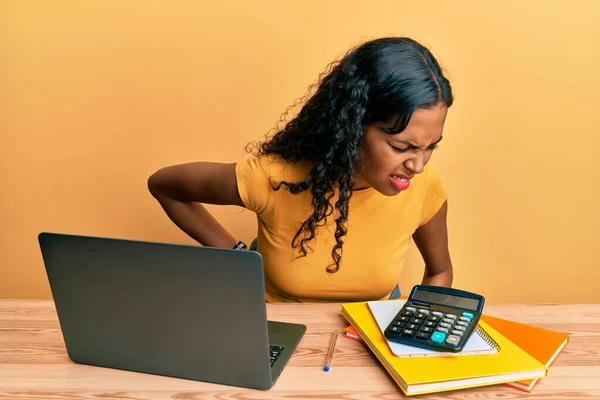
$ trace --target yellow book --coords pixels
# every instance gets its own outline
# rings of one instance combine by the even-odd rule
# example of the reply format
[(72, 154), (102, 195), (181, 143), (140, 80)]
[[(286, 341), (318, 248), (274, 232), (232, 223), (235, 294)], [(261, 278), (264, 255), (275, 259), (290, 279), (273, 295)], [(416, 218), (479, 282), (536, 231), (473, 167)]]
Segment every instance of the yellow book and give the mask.
[(495, 354), (449, 357), (450, 356), (409, 358), (396, 357), (391, 351), (385, 339), (370, 312), (366, 302), (342, 303), (342, 313), (345, 317), (356, 329), (360, 335), (402, 390), (407, 396), (446, 391), (531, 379), (541, 378), (547, 375), (547, 367), (514, 344), (484, 322), (480, 320), (479, 324), (495, 341), (499, 346), (499, 351)]

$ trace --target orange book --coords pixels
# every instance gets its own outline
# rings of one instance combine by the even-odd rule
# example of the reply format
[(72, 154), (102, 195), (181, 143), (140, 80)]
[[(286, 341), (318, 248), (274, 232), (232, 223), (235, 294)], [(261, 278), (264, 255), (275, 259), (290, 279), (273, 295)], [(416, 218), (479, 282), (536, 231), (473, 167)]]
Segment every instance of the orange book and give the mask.
[(360, 342), (364, 342), (360, 336), (357, 330), (351, 325), (350, 325), (344, 329), (345, 333), (345, 337), (349, 338), (350, 339), (355, 340)]
[[(544, 365), (549, 368), (567, 344), (570, 336), (567, 334), (511, 321), (487, 315), (482, 315), (481, 319)], [(505, 383), (505, 385), (527, 392), (531, 392), (539, 379), (529, 380)]]

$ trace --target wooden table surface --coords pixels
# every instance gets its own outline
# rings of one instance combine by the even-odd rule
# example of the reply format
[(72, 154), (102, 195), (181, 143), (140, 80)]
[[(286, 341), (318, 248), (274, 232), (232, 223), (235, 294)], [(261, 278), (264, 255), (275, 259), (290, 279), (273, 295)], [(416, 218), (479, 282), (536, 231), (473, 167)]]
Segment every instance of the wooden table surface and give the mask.
[[(331, 371), (325, 373), (322, 369), (332, 332), (346, 326), (338, 304), (268, 304), (269, 319), (302, 323), (309, 327), (295, 354), (272, 389), (267, 392), (187, 380), (75, 364), (68, 359), (53, 303), (46, 300), (0, 300), (0, 399), (125, 399), (129, 400), (152, 399), (192, 400), (199, 399), (358, 399), (373, 398), (385, 400), (403, 398), (403, 394), (364, 344), (341, 337), (338, 338)], [(512, 304), (508, 305), (485, 305), (487, 314), (569, 333), (571, 337), (569, 344), (551, 368), (548, 377), (543, 379), (530, 394), (500, 385), (419, 396), (415, 399), (591, 399), (600, 399), (600, 304), (575, 304), (571, 305), (541, 304), (534, 305)]]

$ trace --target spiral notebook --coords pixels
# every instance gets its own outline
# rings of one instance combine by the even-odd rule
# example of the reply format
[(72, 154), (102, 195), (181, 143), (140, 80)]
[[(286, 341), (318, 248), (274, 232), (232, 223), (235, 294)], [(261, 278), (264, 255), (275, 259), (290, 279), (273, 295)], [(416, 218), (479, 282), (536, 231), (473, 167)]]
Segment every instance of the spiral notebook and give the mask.
[[(439, 352), (399, 343), (386, 340), (392, 353), (399, 357), (456, 356), (470, 355), (493, 354), (497, 353), (500, 349), (499, 345), (485, 330), (480, 324), (465, 343), (463, 350), (457, 353), (443, 352)], [(390, 300), (383, 300), (381, 301), (371, 301), (367, 302), (369, 309), (383, 335), (385, 330), (403, 306), (406, 300), (388, 301)]]

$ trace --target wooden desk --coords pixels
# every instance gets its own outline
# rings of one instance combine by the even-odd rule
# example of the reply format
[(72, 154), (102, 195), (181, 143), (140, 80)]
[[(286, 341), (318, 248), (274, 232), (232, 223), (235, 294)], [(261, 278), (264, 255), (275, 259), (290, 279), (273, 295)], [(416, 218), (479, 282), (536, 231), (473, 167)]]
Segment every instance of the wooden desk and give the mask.
[[(274, 387), (268, 391), (251, 390), (193, 381), (75, 364), (67, 356), (54, 307), (51, 301), (29, 300), (0, 300), (0, 399), (168, 399), (191, 400), (211, 398), (228, 399), (362, 399), (366, 398), (389, 399), (403, 398), (402, 393), (364, 344), (341, 337), (338, 339), (331, 371), (325, 373), (322, 369), (332, 331), (346, 327), (338, 304), (313, 304), (269, 305), (269, 319), (303, 323), (308, 326), (307, 332), (295, 354)], [(501, 385), (414, 397), (418, 399), (517, 399), (521, 398), (542, 399), (600, 399), (600, 304), (586, 305), (486, 305), (486, 313), (571, 334), (571, 342), (550, 370), (549, 376), (541, 381), (530, 395)]]

